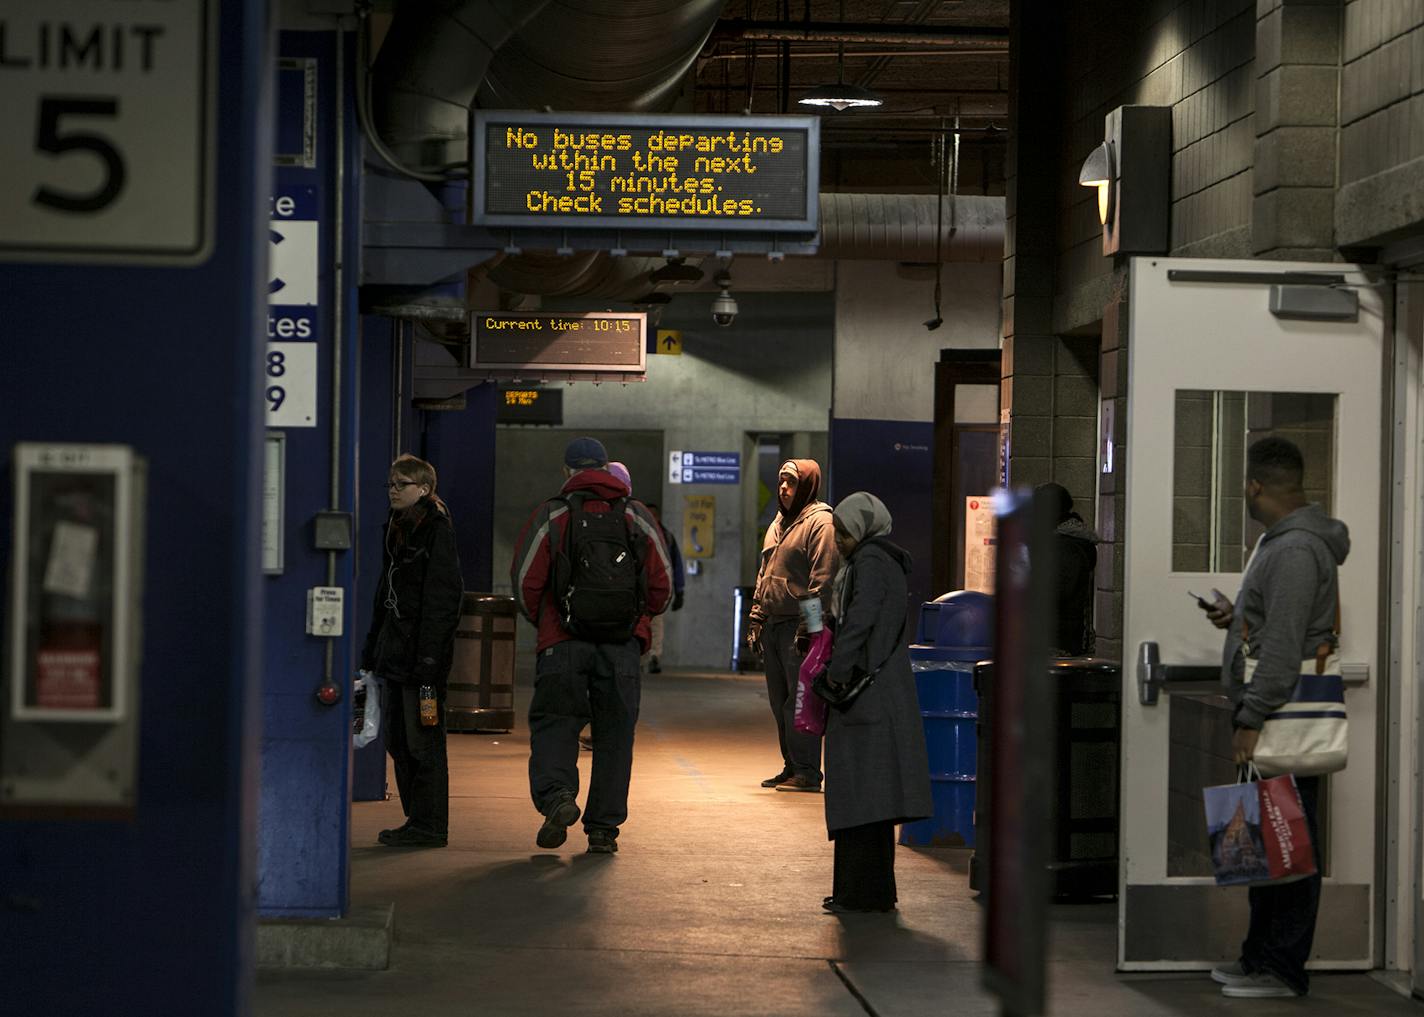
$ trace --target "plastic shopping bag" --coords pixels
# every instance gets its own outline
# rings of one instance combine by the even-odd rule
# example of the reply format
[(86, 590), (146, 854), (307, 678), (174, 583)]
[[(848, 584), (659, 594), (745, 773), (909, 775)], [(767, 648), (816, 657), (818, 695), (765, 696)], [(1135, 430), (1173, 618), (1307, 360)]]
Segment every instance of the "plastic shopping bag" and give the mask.
[(816, 679), (824, 670), (830, 660), (833, 638), (830, 629), (823, 628), (811, 635), (809, 649), (799, 668), (795, 697), (794, 727), (798, 731), (819, 736), (825, 733), (828, 706), (826, 701), (814, 693), (812, 687)]
[(381, 722), (381, 707), (384, 682), (379, 676), (367, 671), (359, 671), (354, 684), (354, 694), (353, 741), (355, 748), (362, 748), (374, 741), (379, 734)]
[(1204, 798), (1211, 857), (1217, 884), (1258, 886), (1292, 882), (1316, 873), (1315, 854), (1294, 777), (1289, 774), (1262, 780), (1253, 765), (1236, 784), (1204, 788)]

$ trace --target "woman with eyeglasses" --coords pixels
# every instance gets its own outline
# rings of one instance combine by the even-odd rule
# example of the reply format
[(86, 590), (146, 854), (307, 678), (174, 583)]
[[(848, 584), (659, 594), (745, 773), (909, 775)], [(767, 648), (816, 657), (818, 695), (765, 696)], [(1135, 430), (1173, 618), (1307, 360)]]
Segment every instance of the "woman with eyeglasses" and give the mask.
[[(380, 831), (378, 841), (391, 847), (444, 847), (448, 836), (448, 770), (444, 724), (445, 691), (464, 592), (449, 509), (436, 494), (437, 478), (433, 465), (406, 453), (391, 463), (387, 482), (390, 510), (384, 529), (384, 553), (371, 624), (362, 653), (362, 668), (385, 679), (384, 720), (386, 744), (392, 759), (406, 823), (399, 828)], [(421, 689), (427, 686), (434, 694), (434, 713), (422, 722)]]

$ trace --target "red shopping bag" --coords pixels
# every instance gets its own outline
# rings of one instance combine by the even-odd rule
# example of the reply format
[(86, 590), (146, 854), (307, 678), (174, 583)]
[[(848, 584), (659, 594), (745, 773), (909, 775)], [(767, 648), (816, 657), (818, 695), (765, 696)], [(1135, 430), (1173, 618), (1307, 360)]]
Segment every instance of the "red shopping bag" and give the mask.
[(1204, 788), (1204, 799), (1211, 856), (1217, 884), (1257, 886), (1291, 882), (1316, 873), (1314, 849), (1294, 778), (1290, 774), (1261, 780), (1253, 765), (1237, 784)]
[(831, 630), (824, 628), (812, 635), (809, 649), (799, 668), (795, 699), (794, 727), (798, 731), (819, 736), (825, 733), (828, 705), (824, 699), (813, 693), (812, 686), (815, 680), (824, 670), (830, 659), (833, 639)]

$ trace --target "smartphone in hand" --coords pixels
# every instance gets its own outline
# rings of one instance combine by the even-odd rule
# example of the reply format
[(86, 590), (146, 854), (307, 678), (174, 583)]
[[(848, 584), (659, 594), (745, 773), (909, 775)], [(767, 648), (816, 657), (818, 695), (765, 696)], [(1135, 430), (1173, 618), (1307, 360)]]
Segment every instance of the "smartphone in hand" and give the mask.
[(1190, 591), (1187, 591), (1189, 595), (1203, 611), (1210, 611), (1213, 605), (1200, 596)]

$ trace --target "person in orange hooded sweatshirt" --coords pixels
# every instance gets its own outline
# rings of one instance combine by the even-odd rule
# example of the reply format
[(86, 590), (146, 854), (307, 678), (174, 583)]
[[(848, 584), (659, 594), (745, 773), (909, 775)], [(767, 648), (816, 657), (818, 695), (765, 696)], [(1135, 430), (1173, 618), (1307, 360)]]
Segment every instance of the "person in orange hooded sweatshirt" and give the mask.
[(795, 691), (802, 654), (797, 648), (801, 598), (820, 598), (824, 614), (828, 616), (834, 577), (839, 564), (831, 507), (818, 499), (822, 471), (813, 459), (795, 459), (786, 461), (778, 470), (778, 516), (765, 534), (747, 639), (764, 657), (768, 697), (777, 726), (783, 766), (779, 773), (761, 782), (763, 787), (774, 787), (779, 791), (817, 792), (822, 788), (821, 737), (794, 729)]

